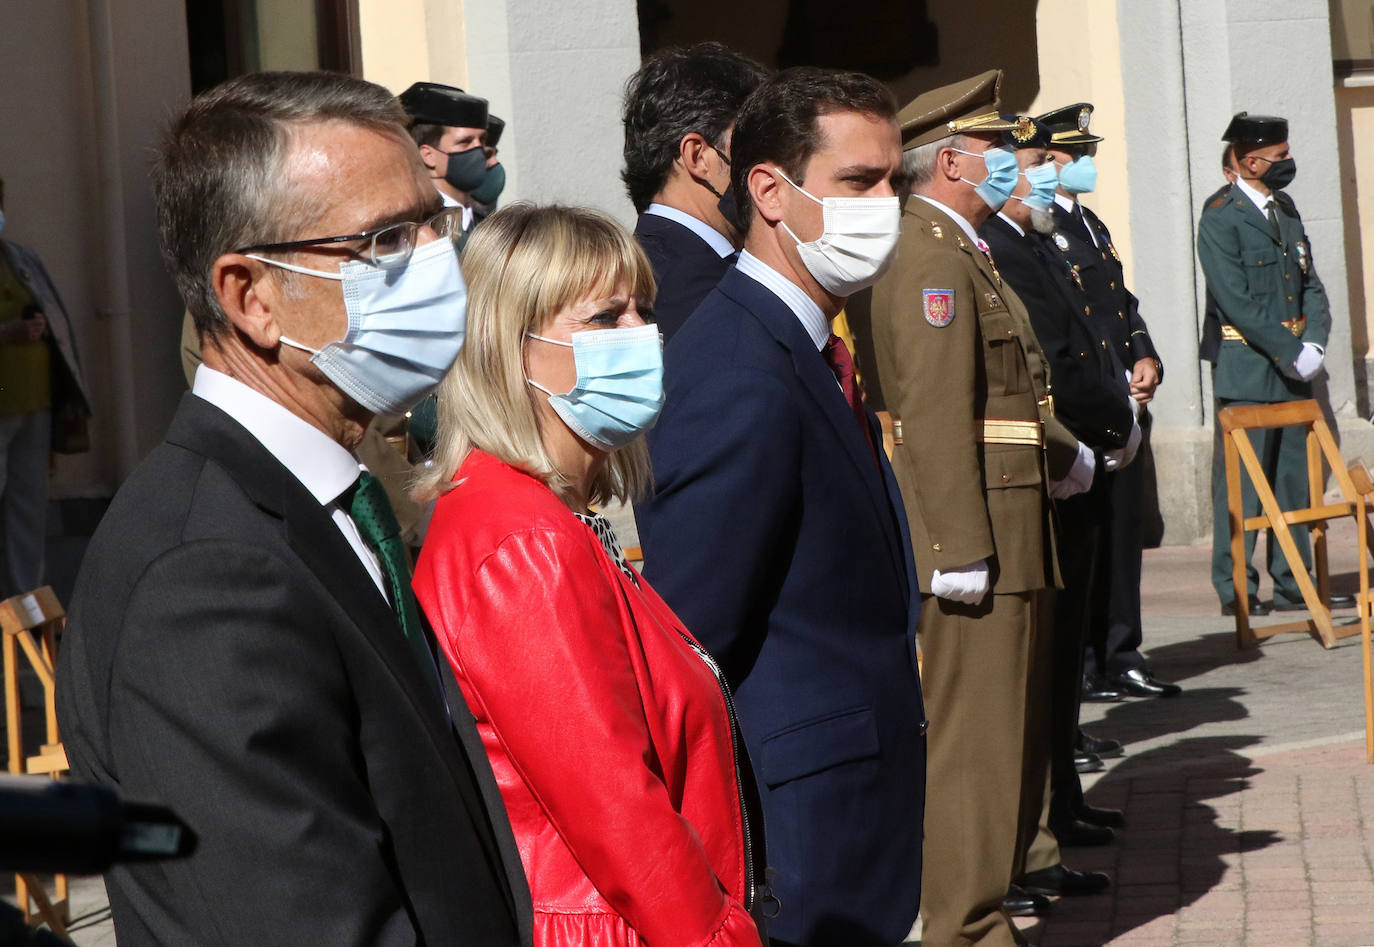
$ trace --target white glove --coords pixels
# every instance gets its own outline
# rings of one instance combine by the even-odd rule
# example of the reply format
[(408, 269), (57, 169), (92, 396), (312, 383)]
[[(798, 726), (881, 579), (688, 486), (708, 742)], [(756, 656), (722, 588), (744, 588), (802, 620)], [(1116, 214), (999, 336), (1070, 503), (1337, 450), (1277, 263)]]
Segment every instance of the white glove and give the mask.
[(1315, 377), (1321, 369), (1324, 361), (1324, 349), (1315, 343), (1303, 342), (1301, 351), (1290, 367), (1283, 370), (1284, 374), (1301, 381), (1308, 381)]
[(1136, 455), (1142, 439), (1142, 429), (1133, 414), (1132, 419), (1132, 429), (1128, 437), (1127, 443), (1123, 447), (1104, 451), (1104, 467), (1109, 472), (1118, 470), (1130, 464)]
[(1051, 480), (1049, 488), (1050, 496), (1055, 499), (1063, 499), (1087, 491), (1092, 485), (1096, 464), (1092, 450), (1080, 441), (1077, 446), (1078, 454), (1068, 474), (1061, 480)]
[(932, 593), (937, 597), (970, 605), (976, 605), (983, 599), (990, 589), (989, 569), (985, 559), (961, 568), (948, 571), (934, 570), (931, 582)]

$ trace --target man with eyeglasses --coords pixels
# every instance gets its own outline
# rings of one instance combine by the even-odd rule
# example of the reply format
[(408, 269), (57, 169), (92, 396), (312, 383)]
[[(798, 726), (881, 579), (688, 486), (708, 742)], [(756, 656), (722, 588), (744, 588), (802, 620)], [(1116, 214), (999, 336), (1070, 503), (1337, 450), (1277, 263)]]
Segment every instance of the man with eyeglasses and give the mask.
[(198, 97), (169, 128), (153, 174), (162, 251), (200, 335), (204, 360), (163, 441), (123, 485), (89, 547), (78, 583), (58, 671), (58, 711), (74, 775), (173, 808), (199, 840), (193, 855), (177, 862), (118, 866), (105, 876), (120, 944), (226, 943), (531, 944), (532, 913), (522, 867), (474, 721), (415, 604), (404, 550), (385, 494), (352, 452), (375, 413), (401, 413), (441, 379), (462, 345), (466, 292), (452, 244), (462, 213), (442, 207), (405, 132), (405, 116), (388, 91), (360, 79), (324, 73), (264, 73), (237, 78)]
[(621, 175), (639, 217), (634, 234), (648, 256), (658, 285), (654, 314), (666, 343), (731, 267), (743, 240), (731, 186), (730, 143), (736, 116), (745, 99), (766, 77), (765, 68), (713, 41), (686, 48), (668, 48), (649, 57), (627, 83), (623, 111), (625, 167)]

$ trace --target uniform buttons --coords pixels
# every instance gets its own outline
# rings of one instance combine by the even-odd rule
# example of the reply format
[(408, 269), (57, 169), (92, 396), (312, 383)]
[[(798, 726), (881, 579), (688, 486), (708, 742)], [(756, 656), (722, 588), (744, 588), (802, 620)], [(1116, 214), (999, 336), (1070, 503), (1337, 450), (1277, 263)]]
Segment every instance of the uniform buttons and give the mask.
[(1290, 294), (1287, 298), (1288, 301), (1293, 301), (1294, 297), (1291, 295)]
[(1007, 474), (1002, 474), (1001, 479), (1003, 483), (1008, 483), (1010, 480), (1010, 476)]
[(1101, 340), (1101, 345), (1104, 350), (1107, 348), (1107, 344), (1106, 344), (1105, 340)]
[(1116, 287), (1116, 285), (1114, 281), (1110, 281), (1112, 282), (1109, 282), (1109, 288), (1114, 290)]
[(1012, 339), (1015, 335), (1015, 329), (1007, 329), (1007, 337)]
[(1082, 351), (1081, 353), (1080, 351), (1080, 358), (1084, 358), (1084, 360), (1087, 356), (1087, 352), (1086, 351)]
[(1285, 280), (1289, 280), (1291, 279), (1291, 275), (1289, 274), (1285, 274), (1284, 276)]
[(1119, 310), (1118, 313), (1118, 317), (1122, 319), (1124, 319), (1124, 312)]
[(933, 551), (937, 552), (937, 553), (942, 551), (942, 547), (940, 543), (934, 543), (932, 547)]
[(1090, 315), (1091, 309), (1090, 311), (1090, 307), (1085, 305), (1084, 307), (1084, 311), (1085, 315)]

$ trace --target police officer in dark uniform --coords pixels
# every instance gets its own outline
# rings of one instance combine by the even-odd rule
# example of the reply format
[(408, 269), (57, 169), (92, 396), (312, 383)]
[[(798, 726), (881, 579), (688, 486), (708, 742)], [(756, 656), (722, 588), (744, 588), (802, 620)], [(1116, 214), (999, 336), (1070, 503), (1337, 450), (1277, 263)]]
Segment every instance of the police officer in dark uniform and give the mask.
[[(1222, 138), (1234, 148), (1236, 182), (1204, 208), (1199, 223), (1197, 252), (1211, 293), (1221, 313), (1221, 337), (1214, 387), (1219, 405), (1280, 403), (1312, 397), (1311, 380), (1322, 371), (1331, 319), (1326, 294), (1314, 267), (1310, 243), (1293, 200), (1283, 191), (1297, 172), (1288, 144), (1288, 123), (1284, 118), (1240, 113), (1233, 117)], [(1252, 432), (1251, 439), (1282, 509), (1307, 506), (1308, 492), (1304, 428), (1290, 427)], [(1225, 615), (1236, 609), (1224, 470), (1213, 481), (1214, 537), (1212, 576)], [(1305, 608), (1289, 564), (1270, 537), (1268, 570), (1274, 581), (1274, 608), (1282, 610)], [(1255, 532), (1246, 534), (1248, 601), (1256, 602), (1257, 571), (1247, 562), (1254, 552)], [(1254, 516), (1259, 505), (1247, 478), (1243, 478), (1245, 516)], [(1306, 529), (1292, 533), (1305, 564), (1310, 568), (1310, 548)]]
[[(1025, 304), (1035, 335), (1050, 365), (1056, 417), (1113, 469), (1130, 462), (1142, 438), (1126, 380), (1100, 345), (1080, 279), (1048, 241), (1055, 224), (1051, 209), (1059, 175), (1047, 151), (1049, 127), (1033, 121), (1033, 135), (1005, 135), (1006, 146), (1015, 149), (1019, 167), (1018, 182), (1006, 206), (979, 227), (1005, 280)], [(1100, 470), (1089, 492), (1055, 501), (1061, 535), (1058, 549), (1063, 588), (1055, 594), (1049, 699), (1051, 711), (1051, 796), (1047, 822), (1030, 846), (1020, 887), (1034, 893), (1068, 895), (1097, 893), (1109, 885), (1105, 874), (1074, 871), (1061, 865), (1058, 844), (1111, 841), (1110, 827), (1123, 824), (1121, 812), (1087, 807), (1074, 763), (1083, 651), (1087, 636), (1094, 564), (1101, 554), (1099, 523), (1110, 514), (1110, 497)]]
[[(1148, 437), (1149, 416), (1145, 408), (1162, 378), (1163, 368), (1138, 309), (1138, 301), (1125, 285), (1122, 265), (1108, 229), (1096, 215), (1078, 202), (1077, 195), (1093, 191), (1097, 173), (1092, 161), (1100, 138), (1089, 131), (1092, 105), (1078, 102), (1038, 117), (1050, 128), (1050, 153), (1059, 167), (1060, 181), (1053, 208), (1057, 230), (1051, 244), (1083, 285), (1093, 323), (1100, 337), (1099, 346), (1123, 378), (1129, 377), (1131, 395), (1138, 404), (1141, 428)], [(1143, 540), (1144, 464), (1134, 464), (1106, 475), (1112, 510), (1106, 525), (1104, 544), (1106, 566), (1097, 577), (1089, 647), (1085, 656), (1084, 697), (1111, 698), (1117, 691), (1137, 696), (1174, 696), (1182, 690), (1177, 685), (1156, 680), (1139, 651), (1142, 638), (1140, 591)]]

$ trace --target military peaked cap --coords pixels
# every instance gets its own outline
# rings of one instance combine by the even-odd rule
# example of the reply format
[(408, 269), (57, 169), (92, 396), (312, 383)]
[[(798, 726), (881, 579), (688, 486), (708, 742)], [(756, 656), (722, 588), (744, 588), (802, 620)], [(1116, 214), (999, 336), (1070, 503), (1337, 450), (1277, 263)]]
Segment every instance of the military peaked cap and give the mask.
[(505, 121), (494, 115), (488, 115), (486, 145), (494, 149), (497, 146), (504, 129), (506, 125)]
[(1265, 145), (1288, 141), (1288, 121), (1284, 118), (1275, 116), (1255, 115), (1242, 111), (1233, 116), (1222, 138), (1225, 142)]
[(457, 127), (486, 129), (488, 124), (488, 100), (466, 93), (460, 88), (429, 82), (416, 82), (399, 96), (400, 104), (414, 123), (423, 123)]
[(907, 150), (961, 133), (998, 133), (1014, 131), (1018, 126), (1015, 121), (1007, 121), (998, 113), (1001, 70), (991, 70), (976, 76), (926, 92), (914, 99), (899, 112), (898, 121), (901, 130), (903, 150)]
[(1051, 135), (1048, 126), (1033, 117), (1013, 114), (1005, 114), (1001, 116), (1003, 121), (1014, 123), (1015, 127), (1011, 130), (1003, 133), (1003, 143), (1008, 147), (1014, 149), (1037, 148), (1048, 148), (1051, 143)]
[(1049, 127), (1051, 147), (1096, 143), (1104, 140), (1099, 136), (1090, 133), (1089, 128), (1094, 107), (1088, 103), (1077, 103), (1045, 113), (1037, 117), (1037, 121)]

